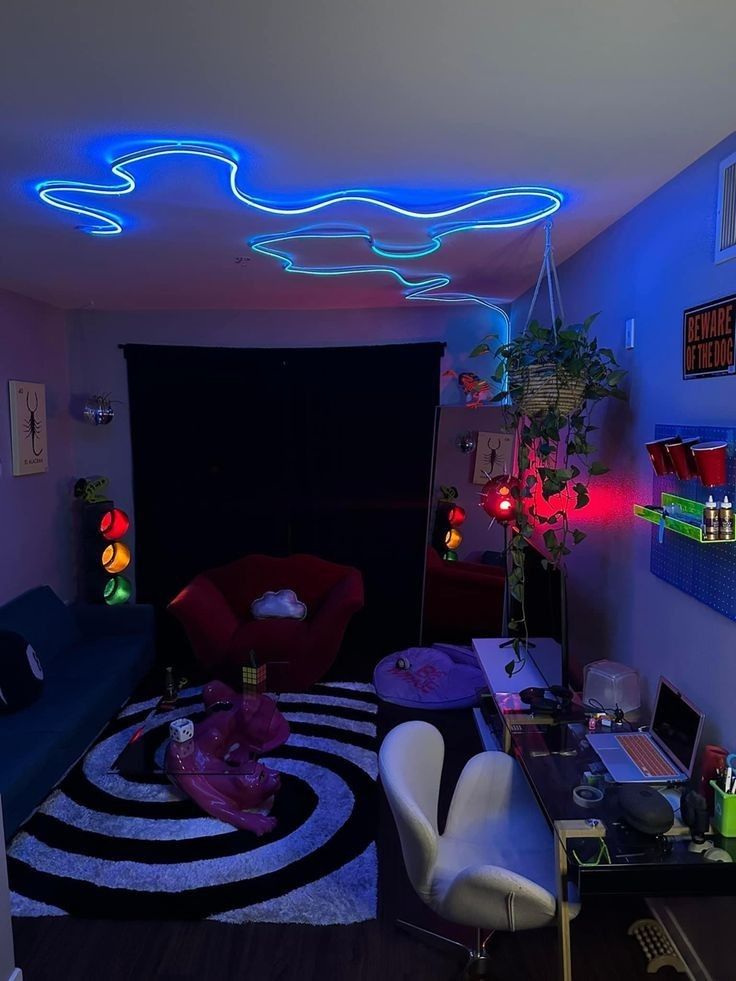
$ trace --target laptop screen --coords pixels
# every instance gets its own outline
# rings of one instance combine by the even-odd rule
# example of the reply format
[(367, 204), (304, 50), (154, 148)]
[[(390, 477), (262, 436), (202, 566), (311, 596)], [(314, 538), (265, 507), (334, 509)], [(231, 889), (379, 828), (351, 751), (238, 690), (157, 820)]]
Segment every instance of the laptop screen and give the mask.
[(666, 679), (661, 678), (651, 729), (686, 774), (691, 774), (697, 744), (703, 719), (703, 715), (672, 687)]

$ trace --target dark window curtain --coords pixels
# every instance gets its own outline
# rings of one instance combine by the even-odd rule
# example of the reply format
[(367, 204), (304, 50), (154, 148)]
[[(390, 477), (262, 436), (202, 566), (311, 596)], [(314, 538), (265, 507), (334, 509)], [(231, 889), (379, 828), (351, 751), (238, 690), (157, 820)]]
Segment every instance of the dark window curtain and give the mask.
[(197, 573), (254, 551), (280, 555), (302, 551), (361, 568), (366, 586), (366, 609), (354, 622), (346, 640), (343, 676), (367, 676), (373, 663), (386, 652), (417, 643), (435, 407), (437, 403), (441, 343), (319, 349), (248, 349), (127, 346), (136, 528), (136, 571), (139, 599), (161, 608)]

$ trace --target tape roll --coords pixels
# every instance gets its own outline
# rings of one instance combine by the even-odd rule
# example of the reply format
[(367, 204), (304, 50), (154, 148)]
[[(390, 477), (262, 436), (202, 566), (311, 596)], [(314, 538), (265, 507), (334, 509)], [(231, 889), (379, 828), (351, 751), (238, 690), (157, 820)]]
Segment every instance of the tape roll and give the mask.
[(595, 787), (587, 785), (582, 785), (573, 789), (573, 798), (575, 803), (579, 806), (586, 808), (592, 808), (602, 801), (603, 797), (603, 792), (599, 789)]

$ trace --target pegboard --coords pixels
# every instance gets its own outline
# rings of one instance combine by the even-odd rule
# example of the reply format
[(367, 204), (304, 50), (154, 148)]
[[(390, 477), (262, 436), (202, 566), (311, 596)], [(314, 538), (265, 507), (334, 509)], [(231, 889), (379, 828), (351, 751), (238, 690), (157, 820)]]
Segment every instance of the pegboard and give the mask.
[[(651, 572), (736, 622), (736, 544), (730, 543), (704, 545), (676, 533), (665, 531), (663, 543), (659, 542), (658, 528), (654, 527), (651, 534)], [(726, 487), (705, 488), (699, 479), (681, 480), (674, 474), (663, 477), (654, 476), (652, 501), (647, 503), (659, 503), (663, 492), (704, 502), (712, 492), (715, 499), (720, 499), (726, 492), (732, 501), (736, 493), (736, 428), (677, 426), (658, 424), (655, 428), (655, 439), (679, 435), (683, 438), (698, 436), (704, 441), (724, 440), (727, 444), (728, 464), (728, 483)]]

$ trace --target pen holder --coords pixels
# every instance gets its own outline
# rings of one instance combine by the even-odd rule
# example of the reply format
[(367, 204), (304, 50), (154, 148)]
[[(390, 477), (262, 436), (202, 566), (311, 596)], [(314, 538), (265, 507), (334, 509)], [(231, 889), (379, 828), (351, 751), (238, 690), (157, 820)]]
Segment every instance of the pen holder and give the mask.
[(710, 784), (714, 791), (714, 806), (713, 825), (723, 837), (736, 837), (736, 794), (727, 794), (711, 779)]

